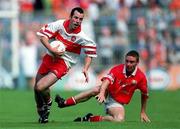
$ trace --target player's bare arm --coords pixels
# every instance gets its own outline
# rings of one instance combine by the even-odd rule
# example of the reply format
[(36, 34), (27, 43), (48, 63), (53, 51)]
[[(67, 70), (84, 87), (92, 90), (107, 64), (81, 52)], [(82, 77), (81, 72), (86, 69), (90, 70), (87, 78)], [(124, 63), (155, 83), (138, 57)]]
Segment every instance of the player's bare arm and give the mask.
[(102, 83), (102, 85), (101, 85), (99, 94), (96, 96), (97, 101), (100, 103), (101, 103), (105, 102), (106, 98), (106, 93), (108, 92), (106, 92), (108, 87), (110, 83), (109, 81), (105, 79)]
[(88, 72), (89, 67), (92, 61), (92, 57), (86, 56), (85, 59), (85, 63), (82, 71), (86, 79), (86, 83), (87, 82), (89, 81)]
[(150, 120), (146, 113), (146, 105), (148, 96), (147, 98), (147, 96), (142, 94), (141, 97), (141, 111), (140, 115), (142, 123), (143, 122), (150, 122)]
[(47, 38), (43, 36), (39, 36), (40, 38), (41, 43), (52, 53), (55, 57), (57, 56), (61, 56), (61, 55), (65, 53), (63, 52), (58, 51), (58, 47), (60, 46), (57, 46), (53, 48), (50, 46), (49, 39), (47, 39)]

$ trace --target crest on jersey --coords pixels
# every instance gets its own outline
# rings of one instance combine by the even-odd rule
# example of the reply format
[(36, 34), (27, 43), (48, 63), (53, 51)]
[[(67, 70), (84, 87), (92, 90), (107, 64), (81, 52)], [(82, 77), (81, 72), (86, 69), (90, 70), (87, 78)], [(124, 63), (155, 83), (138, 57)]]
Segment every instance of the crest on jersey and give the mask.
[(119, 81), (119, 85), (122, 87), (131, 86), (129, 85), (136, 86), (137, 85), (137, 81), (133, 79), (134, 80), (129, 81), (131, 82), (127, 82), (120, 80)]
[(137, 83), (137, 81), (136, 80), (132, 80), (131, 84), (134, 85), (138, 84)]
[(71, 41), (75, 42), (74, 41), (77, 39), (75, 38), (77, 37), (73, 36), (71, 37)]

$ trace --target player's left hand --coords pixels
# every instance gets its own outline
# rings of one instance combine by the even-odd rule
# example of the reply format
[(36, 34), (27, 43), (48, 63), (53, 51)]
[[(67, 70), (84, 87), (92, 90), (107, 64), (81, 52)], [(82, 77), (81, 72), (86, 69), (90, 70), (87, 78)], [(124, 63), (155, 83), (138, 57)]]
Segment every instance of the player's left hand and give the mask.
[(88, 82), (89, 80), (88, 74), (87, 70), (83, 69), (82, 72), (84, 74), (85, 78), (85, 82)]
[(141, 122), (151, 122), (149, 118), (148, 117), (145, 112), (141, 112)]

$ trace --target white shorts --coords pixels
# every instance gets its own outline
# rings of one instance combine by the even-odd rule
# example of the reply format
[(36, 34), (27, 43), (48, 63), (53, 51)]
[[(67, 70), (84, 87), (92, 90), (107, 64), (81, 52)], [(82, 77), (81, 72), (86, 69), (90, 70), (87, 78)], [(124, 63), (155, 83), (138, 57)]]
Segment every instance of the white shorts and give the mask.
[(123, 104), (120, 103), (116, 101), (109, 95), (108, 95), (106, 99), (106, 102), (104, 103), (105, 105), (105, 109), (107, 112), (107, 109), (114, 107), (120, 107), (124, 108)]

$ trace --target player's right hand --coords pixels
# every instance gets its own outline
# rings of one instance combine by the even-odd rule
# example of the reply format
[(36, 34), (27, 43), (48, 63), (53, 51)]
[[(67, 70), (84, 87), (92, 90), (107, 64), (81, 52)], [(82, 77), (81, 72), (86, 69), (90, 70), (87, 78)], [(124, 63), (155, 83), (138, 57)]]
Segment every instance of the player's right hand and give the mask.
[(141, 112), (140, 118), (141, 116), (141, 122), (151, 122), (149, 118), (146, 114), (145, 112)]
[(60, 45), (57, 46), (51, 49), (52, 55), (53, 53), (54, 57), (62, 56), (63, 55), (65, 51), (59, 51), (58, 48)]
[(97, 94), (99, 95), (95, 96), (96, 99), (100, 104), (106, 102), (106, 99), (104, 95), (102, 94)]

